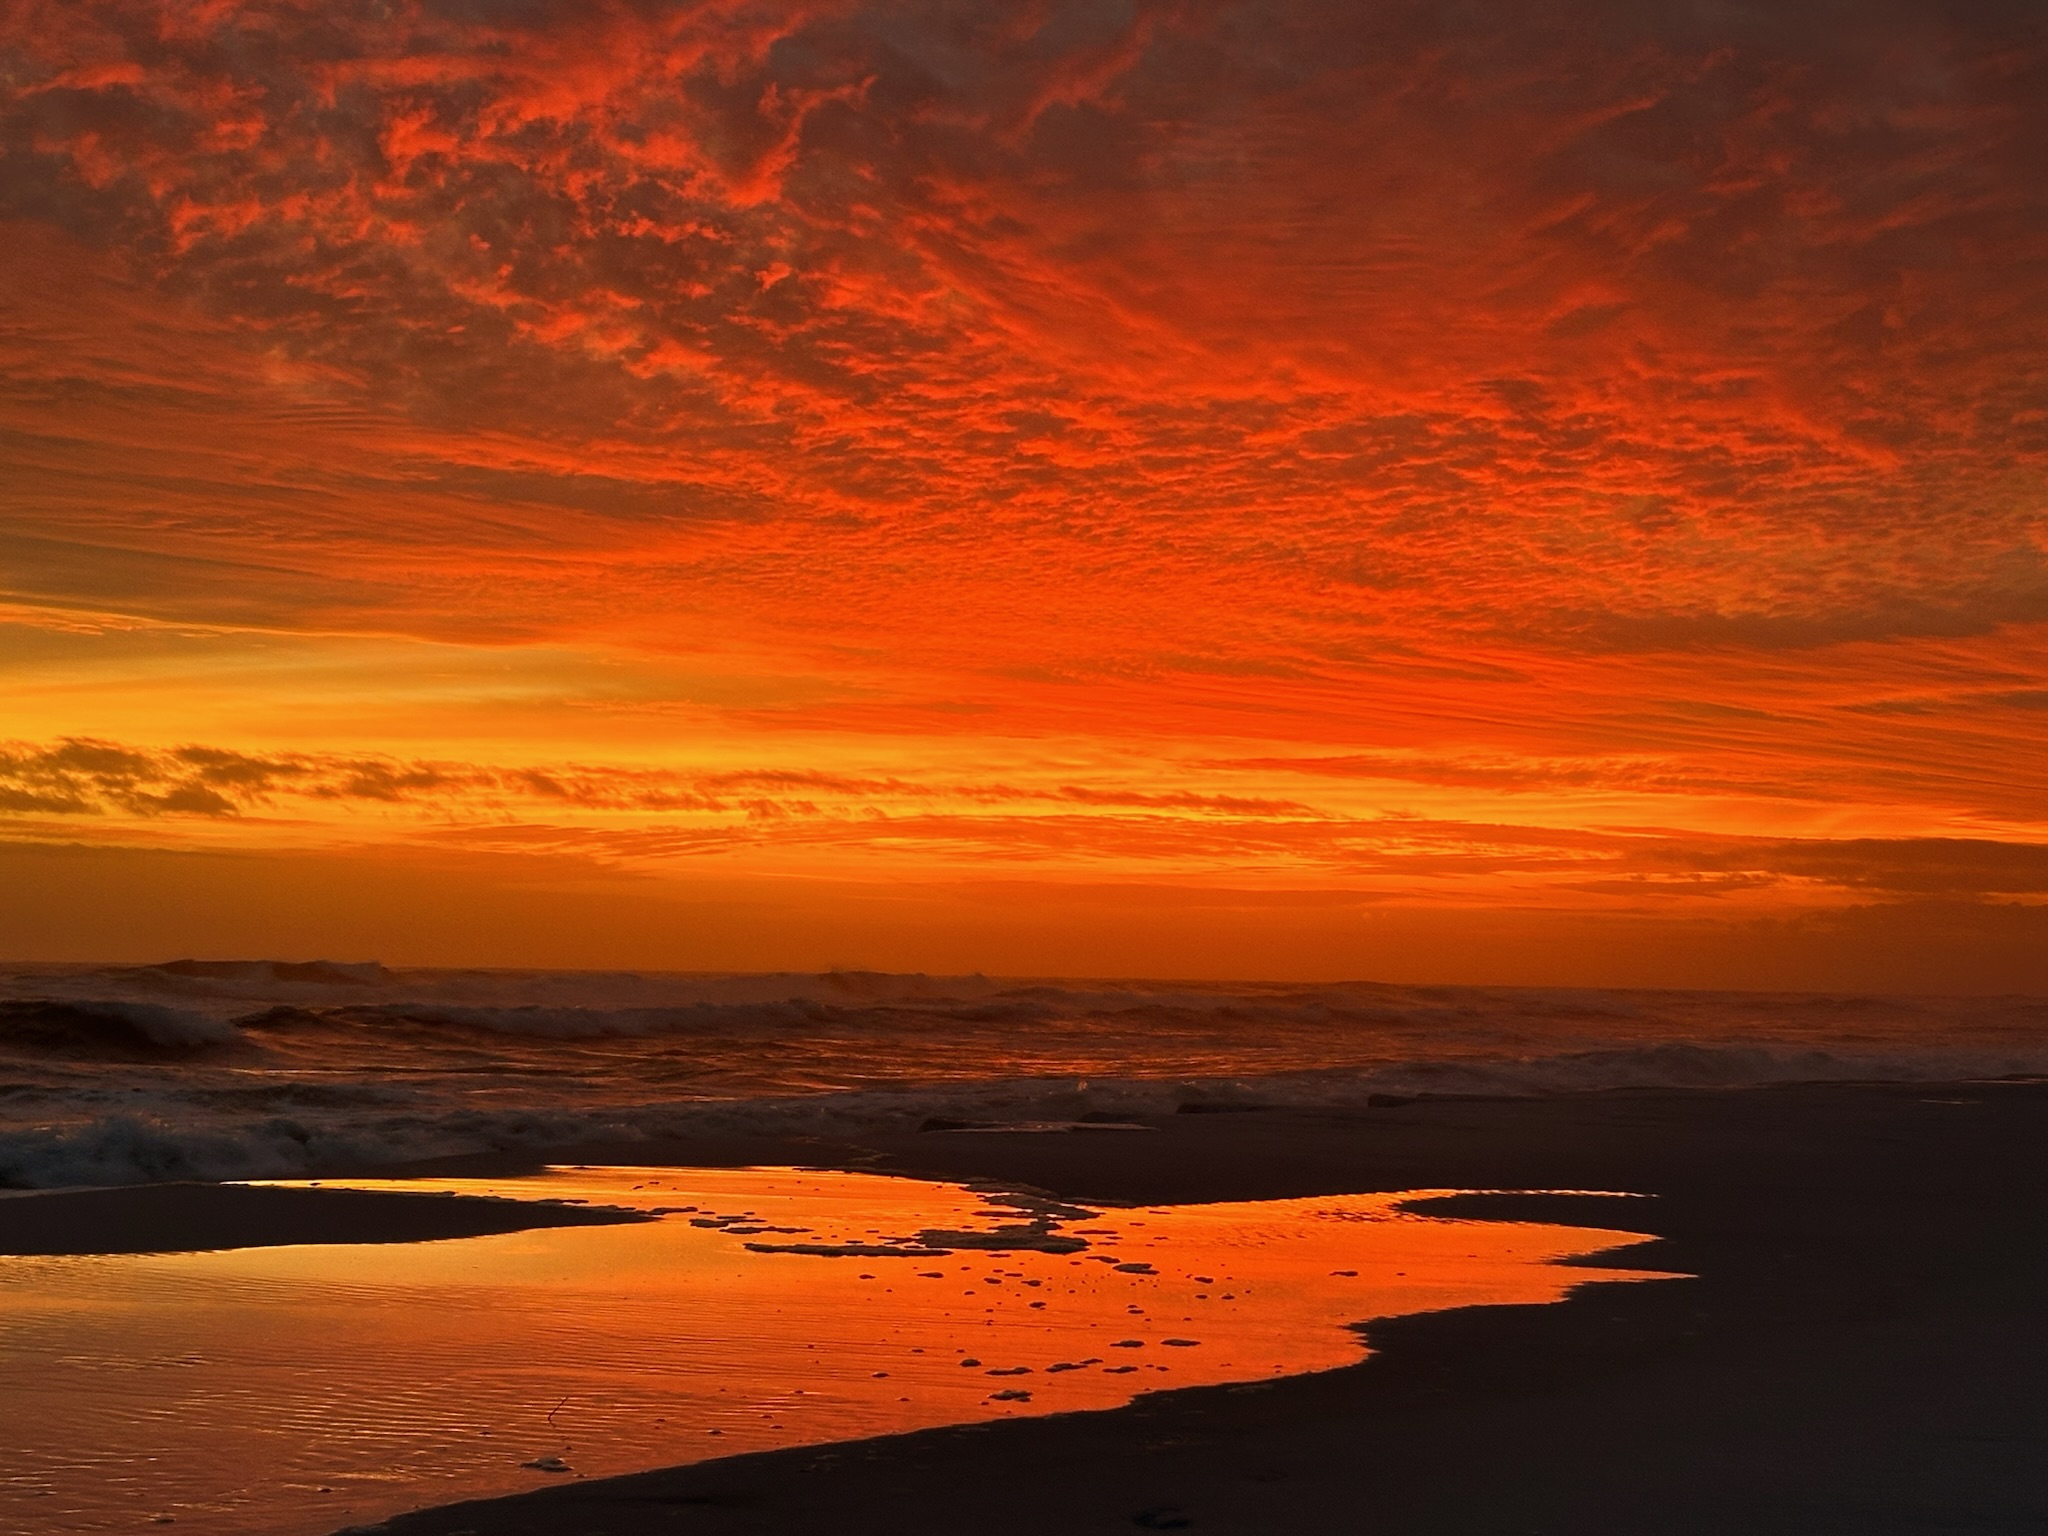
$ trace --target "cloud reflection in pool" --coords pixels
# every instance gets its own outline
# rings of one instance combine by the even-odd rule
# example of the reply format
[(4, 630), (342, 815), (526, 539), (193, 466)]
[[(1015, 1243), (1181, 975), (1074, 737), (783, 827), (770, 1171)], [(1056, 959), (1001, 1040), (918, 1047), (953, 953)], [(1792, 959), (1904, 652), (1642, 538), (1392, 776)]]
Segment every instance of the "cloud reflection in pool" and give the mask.
[[(1263, 1379), (1354, 1363), (1365, 1353), (1355, 1322), (1458, 1306), (1555, 1301), (1586, 1281), (1646, 1278), (1636, 1271), (1561, 1264), (1641, 1240), (1635, 1234), (1551, 1225), (1453, 1220), (1404, 1209), (1413, 1192), (1150, 1208), (1075, 1207), (1016, 1194), (869, 1174), (778, 1169), (571, 1168), (515, 1179), (439, 1181), (425, 1187), (514, 1198), (584, 1200), (662, 1213), (649, 1224), (557, 1229), (403, 1246), (316, 1246), (137, 1257), (2, 1260), (12, 1314), (0, 1328), (0, 1393), (22, 1411), (0, 1513), (43, 1530), (125, 1529), (159, 1512), (219, 1534), (319, 1532), (416, 1505), (777, 1446), (842, 1440), (988, 1418), (1118, 1406), (1144, 1391)], [(351, 1180), (351, 1187), (414, 1189), (422, 1185)]]

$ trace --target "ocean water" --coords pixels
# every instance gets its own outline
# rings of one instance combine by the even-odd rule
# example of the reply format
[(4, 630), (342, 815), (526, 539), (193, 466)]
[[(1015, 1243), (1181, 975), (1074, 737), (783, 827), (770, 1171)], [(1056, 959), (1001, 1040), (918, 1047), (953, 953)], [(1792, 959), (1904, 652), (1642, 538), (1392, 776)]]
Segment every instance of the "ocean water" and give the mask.
[(1812, 1080), (1946, 1080), (2048, 1075), (2048, 999), (1277, 984), (1066, 981), (860, 973), (719, 975), (389, 969), (373, 964), (183, 961), (141, 967), (17, 966), (0, 969), (0, 1187), (40, 1188), (198, 1178), (291, 1178), (455, 1153), (697, 1133), (850, 1133), (948, 1120), (1011, 1124), (1072, 1121), (1220, 1105), (1360, 1106), (1376, 1093), (1538, 1094), (1638, 1086), (1724, 1087)]

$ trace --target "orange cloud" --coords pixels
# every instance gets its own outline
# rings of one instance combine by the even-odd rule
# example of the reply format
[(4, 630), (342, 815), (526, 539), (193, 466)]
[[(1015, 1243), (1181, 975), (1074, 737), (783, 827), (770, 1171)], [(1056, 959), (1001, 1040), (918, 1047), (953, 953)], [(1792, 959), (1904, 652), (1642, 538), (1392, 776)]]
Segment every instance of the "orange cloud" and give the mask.
[[(696, 849), (777, 871), (1026, 861), (1049, 881), (1155, 865), (1188, 879), (1299, 877), (1434, 901), (1455, 865), (1459, 902), (1673, 896), (1767, 905), (1800, 890), (2008, 892), (2006, 866), (1870, 850), (2046, 843), (2048, 194), (2048, 39), (2024, 7), (1816, 6), (1779, 14), (1574, 0), (1481, 17), (1426, 4), (1066, 3), (971, 11), (935, 0), (481, 5), (410, 0), (369, 13), (290, 0), (0, 2), (1, 647), (28, 680), (4, 791), (15, 814), (167, 828), (297, 823), (370, 838), (356, 805), (456, 835)], [(1490, 856), (1491, 826), (1585, 835), (1594, 854)], [(210, 741), (218, 761), (123, 745), (94, 766), (58, 743)], [(1384, 817), (1461, 830), (1442, 844), (1375, 831)], [(1844, 860), (1757, 852), (1822, 840)], [(1693, 851), (1660, 865), (1640, 828)]]

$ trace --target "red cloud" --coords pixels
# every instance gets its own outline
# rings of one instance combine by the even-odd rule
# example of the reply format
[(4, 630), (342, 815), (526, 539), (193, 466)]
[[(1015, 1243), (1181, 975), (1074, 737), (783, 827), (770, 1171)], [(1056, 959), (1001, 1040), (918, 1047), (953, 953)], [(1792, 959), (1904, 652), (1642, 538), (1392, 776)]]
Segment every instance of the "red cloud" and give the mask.
[[(1300, 777), (1385, 786), (1384, 794), (1547, 796), (1558, 822), (1661, 800), (1722, 831), (1851, 806), (1860, 830), (2034, 836), (2041, 826), (2048, 547), (2041, 511), (2048, 331), (2048, 43), (2031, 14), (1912, 5), (1741, 13), (1587, 0), (1484, 14), (1414, 3), (810, 4), (413, 0), (371, 11), (321, 4), (7, 0), (0, 27), (0, 424), (10, 435), (9, 603), (24, 613), (566, 650), (659, 665), (714, 653), (741, 678), (709, 713), (764, 742), (801, 728), (875, 740), (1071, 741), (1102, 759), (1155, 756), (1159, 781), (1112, 791), (1205, 849), (1237, 806), (1294, 803)], [(369, 777), (331, 792), (391, 800), (444, 787)]]

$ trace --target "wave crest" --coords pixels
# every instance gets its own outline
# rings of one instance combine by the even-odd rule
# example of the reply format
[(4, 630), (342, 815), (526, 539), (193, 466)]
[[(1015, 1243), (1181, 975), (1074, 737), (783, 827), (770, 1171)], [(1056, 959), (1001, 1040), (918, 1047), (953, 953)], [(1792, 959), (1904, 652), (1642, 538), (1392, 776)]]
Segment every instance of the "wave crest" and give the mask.
[(240, 1043), (244, 1037), (231, 1023), (160, 1005), (120, 1000), (0, 999), (0, 1046), (57, 1056), (146, 1058), (167, 1055), (182, 1055)]

